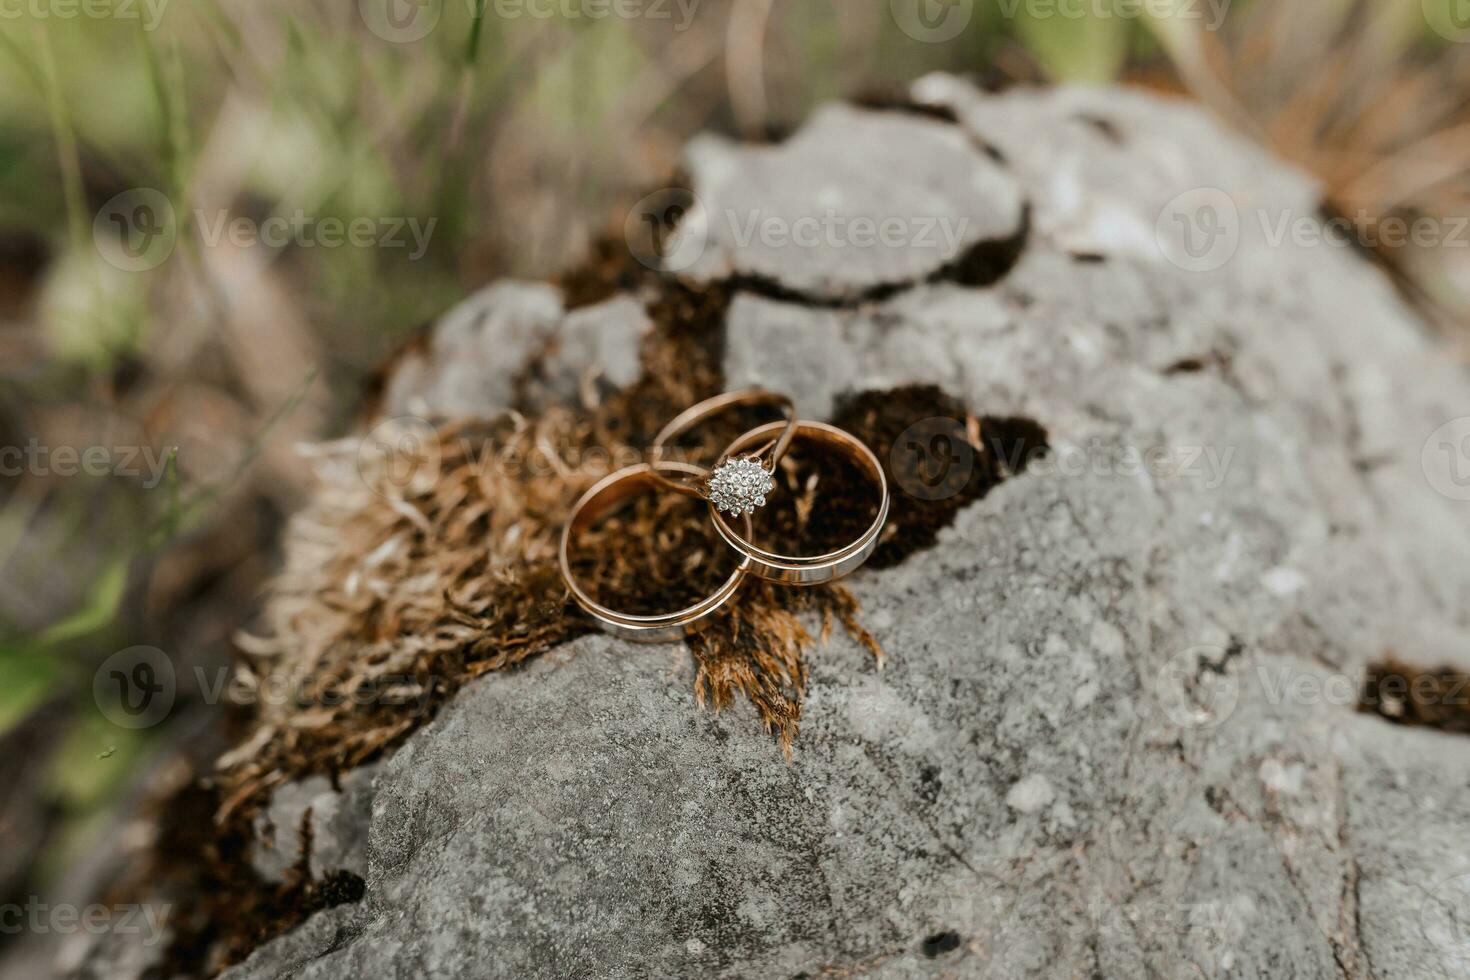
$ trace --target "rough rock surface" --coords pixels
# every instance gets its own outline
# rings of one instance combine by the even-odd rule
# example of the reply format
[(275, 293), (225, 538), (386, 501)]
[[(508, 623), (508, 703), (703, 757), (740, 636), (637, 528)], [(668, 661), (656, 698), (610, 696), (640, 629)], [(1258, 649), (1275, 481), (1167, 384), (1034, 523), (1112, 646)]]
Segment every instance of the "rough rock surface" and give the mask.
[(255, 819), (255, 835), (251, 856), (253, 867), (268, 881), (281, 883), (306, 850), (301, 835), (302, 820), (309, 818), (312, 834), (308, 865), (311, 876), (320, 879), (333, 870), (345, 870), (361, 876), (366, 874), (366, 847), (373, 795), (372, 781), (377, 769), (376, 765), (367, 765), (354, 770), (342, 778), (340, 788), (334, 788), (326, 776), (314, 776), (283, 787), (274, 794), (268, 808)]
[[(1023, 223), (1023, 200), (1014, 178), (991, 157), (989, 148), (963, 129), (920, 116), (889, 116), (831, 104), (817, 111), (809, 122), (786, 142), (770, 147), (750, 147), (711, 135), (693, 139), (685, 154), (685, 169), (695, 177), (695, 203), (684, 217), (678, 248), (669, 249), (671, 265), (699, 279), (744, 277), (776, 282), (804, 297), (820, 300), (850, 299), (934, 276), (975, 244), (1014, 237)], [(790, 261), (793, 251), (803, 253), (800, 262)]]
[[(728, 325), (727, 379), (789, 388), (810, 414), (828, 412), (836, 394), (912, 381), (936, 382), (981, 413), (1025, 415), (1046, 426), (1056, 453), (962, 512), (934, 546), (895, 568), (853, 576), (864, 619), (889, 652), (885, 671), (843, 637), (818, 652), (795, 761), (787, 763), (743, 706), (717, 716), (693, 704), (688, 653), (587, 636), (516, 672), (475, 681), (376, 773), (366, 834), (366, 900), (322, 913), (229, 972), (231, 977), (748, 976), (1459, 977), (1470, 974), (1464, 910), (1470, 895), (1470, 745), (1459, 735), (1401, 728), (1353, 710), (1363, 666), (1391, 648), (1410, 661), (1468, 668), (1470, 504), (1443, 493), (1448, 470), (1430, 433), (1469, 410), (1467, 374), (1441, 353), (1383, 276), (1352, 252), (1270, 235), (1280, 218), (1316, 220), (1315, 188), (1187, 105), (1123, 90), (981, 93), (938, 75), (915, 85), (916, 98), (953, 108), (960, 124), (887, 112), (830, 111), (784, 148), (696, 149), (689, 158), (694, 190), (709, 201), (745, 201), (790, 219), (846, 205), (907, 217), (961, 204), (1002, 238), (1022, 200), (1033, 221), (1009, 274), (984, 289), (932, 277), (928, 260), (791, 247), (750, 252), (720, 240), (693, 278), (751, 270), (766, 282), (735, 298)], [(401, 392), (508, 391), (513, 356), (425, 362)], [(1224, 255), (1174, 237), (1202, 212), (1169, 203), (1186, 192), (1236, 208), (1238, 243)], [(491, 308), (547, 326), (564, 323), (554, 298), (490, 293), (447, 318), (440, 339)], [(889, 283), (899, 273), (914, 283), (877, 301), (810, 304)], [(602, 343), (568, 347), (593, 361)]]
[[(637, 302), (628, 297), (617, 297), (602, 304), (566, 312), (559, 290), (547, 284), (504, 280), (485, 288), (445, 315), (430, 335), (426, 350), (408, 355), (387, 383), (383, 408), (386, 416), (495, 416), (516, 403), (517, 383), (528, 384), (524, 402), (532, 407), (575, 397), (585, 367), (595, 365), (606, 382), (621, 387), (637, 379), (639, 343), (650, 322)], [(528, 377), (527, 368), (534, 363), (538, 369), (534, 377)]]

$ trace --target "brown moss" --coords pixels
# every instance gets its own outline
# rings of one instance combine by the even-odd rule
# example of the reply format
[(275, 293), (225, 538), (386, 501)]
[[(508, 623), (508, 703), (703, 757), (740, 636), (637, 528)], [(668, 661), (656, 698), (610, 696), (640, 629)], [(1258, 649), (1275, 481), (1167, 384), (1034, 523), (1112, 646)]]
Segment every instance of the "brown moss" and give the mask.
[[(960, 509), (985, 496), (991, 489), (1049, 451), (1045, 429), (1028, 419), (1009, 417), (975, 417), (958, 399), (934, 386), (921, 385), (856, 394), (839, 402), (832, 422), (862, 439), (883, 464), (892, 493), (890, 512), (883, 539), (867, 565), (874, 568), (892, 567), (917, 551), (932, 545), (939, 531), (950, 524)], [(919, 469), (930, 462), (922, 452), (909, 452), (898, 442), (915, 425), (937, 422), (951, 422), (955, 440), (963, 439), (967, 445), (968, 470), (959, 474), (953, 490), (931, 499), (905, 490), (925, 482)], [(848, 527), (855, 526), (860, 518), (848, 517)]]
[(620, 294), (636, 293), (641, 285), (649, 280), (651, 273), (647, 267), (637, 262), (621, 240), (605, 236), (594, 241), (587, 260), (559, 277), (558, 284), (563, 292), (564, 304), (568, 310), (597, 304)]
[(166, 977), (210, 975), (243, 958), (256, 947), (280, 935), (315, 912), (363, 900), (366, 885), (360, 876), (344, 870), (331, 870), (318, 880), (310, 877), (313, 831), (311, 810), (304, 814), (299, 828), (303, 845), (297, 860), (278, 884), (261, 879), (247, 859), (250, 842), (243, 825), (237, 822), (218, 827), (211, 818), (216, 797), (203, 782), (195, 780), (174, 796), (160, 816), (159, 854), (148, 887), (172, 898), (169, 923), (174, 937), (163, 961), (143, 974), (149, 980), (161, 980)]
[(840, 583), (797, 590), (759, 581), (749, 583), (731, 603), (728, 612), (688, 639), (696, 664), (695, 695), (700, 704), (719, 710), (730, 704), (739, 693), (753, 703), (767, 731), (775, 736), (789, 759), (798, 733), (808, 672), (804, 656), (814, 640), (802, 623), (805, 614), (816, 614), (822, 623), (820, 637), (824, 644), (838, 623), (881, 662), (884, 653), (874, 637), (857, 620), (857, 601)]
[(1453, 733), (1470, 734), (1470, 675), (1463, 670), (1445, 666), (1432, 669), (1421, 669), (1398, 660), (1391, 655), (1383, 662), (1372, 664), (1367, 668), (1358, 704), (1358, 711), (1375, 714), (1397, 724), (1426, 727)]

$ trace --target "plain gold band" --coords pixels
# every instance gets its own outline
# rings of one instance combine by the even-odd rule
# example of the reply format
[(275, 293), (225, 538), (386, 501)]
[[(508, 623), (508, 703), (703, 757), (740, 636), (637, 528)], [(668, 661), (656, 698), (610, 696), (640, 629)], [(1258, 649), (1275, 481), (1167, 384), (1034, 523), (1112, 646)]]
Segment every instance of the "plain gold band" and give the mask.
[[(710, 512), (717, 530), (729, 545), (746, 558), (750, 574), (772, 581), (799, 586), (816, 585), (843, 577), (862, 565), (876, 547), (889, 510), (890, 496), (883, 469), (870, 449), (854, 436), (839, 428), (820, 422), (802, 420), (795, 423), (793, 434), (834, 449), (853, 462), (877, 485), (880, 495), (878, 511), (873, 522), (857, 539), (836, 551), (814, 556), (789, 556), (761, 549), (750, 541), (750, 520), (746, 516), (746, 536), (742, 537), (729, 523), (723, 513), (711, 503)], [(758, 427), (737, 438), (725, 451), (724, 457), (732, 456), (771, 437), (785, 423), (777, 422)]]
[[(638, 464), (612, 472), (588, 489), (574, 506), (562, 533), (559, 552), (560, 571), (574, 599), (606, 632), (637, 642), (673, 642), (683, 639), (693, 625), (721, 608), (738, 590), (751, 563), (745, 560), (714, 593), (694, 605), (666, 614), (646, 615), (625, 614), (598, 603), (577, 582), (571, 569), (570, 548), (573, 536), (584, 531), (598, 520), (638, 493), (661, 488), (668, 480), (659, 478), (652, 464)], [(705, 471), (700, 467), (682, 462), (666, 461), (657, 464), (659, 470), (684, 476), (699, 475)], [(752, 531), (750, 518), (745, 516), (746, 534)]]

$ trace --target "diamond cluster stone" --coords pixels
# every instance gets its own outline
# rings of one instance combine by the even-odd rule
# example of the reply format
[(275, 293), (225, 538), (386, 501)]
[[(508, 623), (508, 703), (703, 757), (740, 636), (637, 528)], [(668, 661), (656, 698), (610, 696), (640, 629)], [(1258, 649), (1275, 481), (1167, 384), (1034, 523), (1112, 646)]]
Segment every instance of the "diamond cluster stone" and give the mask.
[(710, 500), (721, 510), (733, 515), (752, 512), (756, 508), (766, 505), (766, 495), (774, 488), (774, 480), (758, 459), (750, 457), (737, 457), (729, 460), (714, 470), (709, 481)]

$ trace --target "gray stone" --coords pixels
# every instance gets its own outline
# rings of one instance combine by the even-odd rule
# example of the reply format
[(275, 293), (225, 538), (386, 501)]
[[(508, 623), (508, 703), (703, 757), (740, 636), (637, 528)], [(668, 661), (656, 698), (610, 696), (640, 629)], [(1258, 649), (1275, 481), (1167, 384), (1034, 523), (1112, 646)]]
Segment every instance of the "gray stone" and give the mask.
[(583, 381), (600, 378), (615, 386), (627, 385), (639, 376), (639, 343), (650, 324), (641, 306), (630, 297), (616, 297), (598, 305), (565, 312), (559, 291), (543, 283), (501, 282), (482, 289), (451, 310), (436, 324), (427, 351), (411, 353), (399, 364), (386, 387), (384, 412), (387, 417), (492, 417), (516, 405), (517, 385), (524, 385), (528, 408), (539, 408), (556, 401), (576, 400)]
[[(1271, 236), (1273, 222), (1316, 215), (1316, 189), (1186, 104), (1113, 89), (983, 94), (938, 75), (915, 86), (919, 99), (953, 107), (961, 124), (831, 109), (784, 147), (761, 150), (702, 142), (689, 153), (694, 189), (708, 203), (785, 208), (852, 185), (836, 202), (864, 214), (878, 193), (964, 212), (994, 206), (993, 234), (1015, 219), (1004, 186), (1033, 208), (1034, 228), (1011, 274), (984, 290), (928, 279), (932, 268), (895, 255), (852, 262), (816, 249), (719, 246), (707, 275), (755, 271), (805, 295), (850, 296), (903, 276), (912, 283), (881, 300), (835, 306), (741, 294), (730, 311), (729, 380), (789, 386), (808, 412), (825, 412), (843, 390), (936, 382), (983, 414), (1023, 414), (1046, 426), (1056, 452), (962, 511), (934, 546), (893, 569), (860, 571), (849, 582), (889, 658), (884, 671), (844, 636), (817, 650), (796, 758), (788, 764), (743, 703), (717, 716), (693, 704), (688, 652), (586, 636), (517, 671), (473, 682), (380, 768), (367, 822), (365, 902), (325, 913), (258, 951), (229, 977), (783, 976), (862, 973), (882, 977), (1464, 977), (1470, 951), (1462, 926), (1470, 882), (1470, 757), (1461, 736), (1396, 728), (1353, 709), (1363, 667), (1392, 649), (1413, 662), (1470, 667), (1463, 637), (1470, 618), (1470, 514), (1430, 433), (1470, 411), (1468, 382), (1379, 273), (1351, 252)], [(1206, 272), (1175, 237), (1178, 195), (1213, 187), (1238, 210), (1236, 248)], [(503, 358), (462, 363), (463, 390), (496, 389), (512, 370)], [(437, 392), (445, 377), (426, 367), (411, 386)], [(969, 145), (996, 146), (1004, 168)]]
[(340, 790), (334, 789), (326, 776), (315, 776), (283, 787), (273, 795), (270, 805), (255, 821), (256, 838), (252, 845), (251, 861), (254, 867), (269, 882), (285, 881), (287, 871), (299, 861), (302, 849), (301, 825), (309, 809), (312, 837), (309, 869), (313, 878), (322, 879), (329, 871), (346, 870), (361, 875), (366, 873), (366, 833), (373, 795), (372, 782), (377, 767), (369, 764), (342, 776)]
[(1022, 199), (1014, 179), (959, 128), (921, 117), (877, 114), (842, 105), (823, 106), (789, 141), (773, 146), (743, 144), (713, 136), (697, 137), (686, 150), (685, 169), (694, 175), (698, 205), (689, 209), (679, 247), (671, 250), (671, 267), (699, 282), (737, 276), (755, 277), (810, 298), (843, 299), (933, 275), (978, 243), (1011, 238), (1022, 225)]
[(847, 315), (834, 311), (815, 311), (743, 293), (733, 298), (727, 316), (726, 384), (733, 389), (760, 384), (791, 394), (798, 412), (805, 417), (824, 418), (831, 414), (836, 396), (852, 387), (859, 370), (857, 352), (845, 341)]

